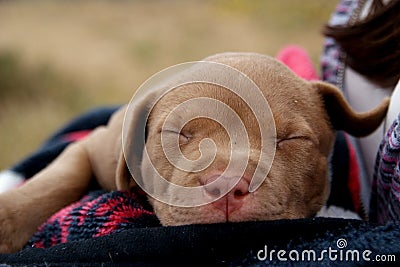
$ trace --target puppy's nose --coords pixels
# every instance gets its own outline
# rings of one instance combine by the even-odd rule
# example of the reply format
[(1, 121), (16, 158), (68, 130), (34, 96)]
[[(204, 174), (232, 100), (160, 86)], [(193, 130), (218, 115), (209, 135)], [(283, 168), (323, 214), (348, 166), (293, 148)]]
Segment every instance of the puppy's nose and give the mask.
[[(211, 203), (214, 207), (224, 212), (228, 216), (232, 212), (241, 208), (243, 204), (243, 201), (249, 193), (249, 180), (245, 177), (240, 177), (239, 182), (230, 190), (228, 194), (217, 200)], [(220, 197), (230, 189), (239, 177), (227, 177), (216, 175), (208, 177), (204, 180), (205, 192), (214, 198)]]

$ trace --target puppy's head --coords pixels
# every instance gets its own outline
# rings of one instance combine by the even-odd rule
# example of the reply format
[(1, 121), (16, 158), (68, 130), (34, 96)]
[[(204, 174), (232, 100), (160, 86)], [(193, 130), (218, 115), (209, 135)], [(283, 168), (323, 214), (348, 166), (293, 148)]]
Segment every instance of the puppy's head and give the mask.
[[(308, 82), (298, 77), (282, 64), (270, 57), (256, 54), (240, 53), (225, 53), (206, 58), (205, 61), (220, 63), (239, 71), (252, 80), (266, 100), (274, 120), (259, 121), (253, 110), (264, 108), (247, 102), (241, 97), (227, 88), (216, 83), (207, 83), (195, 80), (191, 83), (183, 83), (172, 90), (160, 89), (144, 94), (139, 103), (128, 112), (124, 127), (128, 133), (125, 138), (131, 150), (127, 160), (138, 159), (140, 172), (139, 184), (145, 185), (155, 191), (163, 191), (171, 200), (178, 197), (165, 185), (158, 187), (152, 183), (160, 177), (178, 186), (202, 188), (203, 195), (217, 200), (207, 204), (190, 207), (171, 205), (150, 196), (149, 200), (162, 224), (167, 225), (265, 220), (289, 218), (301, 218), (314, 216), (324, 204), (329, 193), (328, 158), (333, 145), (336, 130), (344, 130), (355, 136), (367, 135), (377, 128), (385, 115), (388, 103), (387, 99), (374, 110), (361, 114), (354, 113), (337, 88), (322, 82)], [(120, 189), (127, 189), (138, 184), (131, 177), (122, 155), (117, 172), (117, 184)], [(240, 148), (232, 150), (236, 140), (231, 133), (243, 134), (243, 126), (248, 140), (248, 153), (242, 153)], [(261, 162), (263, 158), (265, 140), (273, 139), (274, 151), (272, 165)], [(226, 173), (232, 157), (239, 162), (245, 162), (245, 169), (235, 171), (235, 165)], [(181, 75), (194, 77), (203, 71), (202, 67), (197, 66)], [(248, 189), (254, 177), (262, 178), (262, 184), (254, 191)], [(227, 126), (205, 116), (210, 110), (223, 119)], [(212, 156), (212, 161), (205, 165), (201, 160), (210, 149)], [(257, 95), (252, 86), (248, 88), (242, 83), (242, 88), (250, 95)], [(222, 111), (220, 103), (236, 114), (232, 117)], [(146, 141), (145, 148), (135, 143), (138, 138)], [(275, 129), (262, 134), (263, 129), (260, 124)], [(194, 99), (212, 99), (217, 101), (190, 101)], [(212, 140), (214, 145), (204, 145), (204, 140)], [(148, 106), (157, 98), (156, 104), (152, 107)], [(151, 109), (149, 117), (143, 115)], [(183, 103), (187, 104), (183, 108), (179, 108)], [(235, 80), (235, 76), (227, 79)], [(146, 132), (138, 130), (146, 128)], [(173, 79), (182, 79), (178, 76)]]

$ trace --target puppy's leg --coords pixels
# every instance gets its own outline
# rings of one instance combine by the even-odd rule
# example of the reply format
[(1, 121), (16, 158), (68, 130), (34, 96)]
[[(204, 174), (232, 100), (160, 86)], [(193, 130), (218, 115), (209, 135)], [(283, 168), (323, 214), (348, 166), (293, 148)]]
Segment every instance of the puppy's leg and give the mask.
[(37, 229), (44, 221), (58, 210), (74, 201), (78, 200), (86, 191), (92, 176), (91, 165), (85, 147), (82, 143), (78, 142), (68, 146), (64, 152), (53, 162), (46, 168), (40, 172), (19, 188), (0, 194), (0, 253), (4, 253), (15, 252), (22, 248)]

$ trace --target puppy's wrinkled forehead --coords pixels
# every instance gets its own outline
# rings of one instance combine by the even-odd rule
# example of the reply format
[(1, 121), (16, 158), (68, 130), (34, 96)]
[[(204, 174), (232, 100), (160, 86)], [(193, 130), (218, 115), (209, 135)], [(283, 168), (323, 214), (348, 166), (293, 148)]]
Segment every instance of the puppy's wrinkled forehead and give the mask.
[[(324, 110), (319, 96), (308, 83), (295, 75), (288, 68), (271, 57), (254, 54), (249, 54), (246, 56), (226, 53), (204, 59), (207, 61), (221, 63), (229, 66), (239, 71), (251, 79), (262, 93), (267, 101), (272, 111), (274, 117), (278, 123), (277, 127), (284, 124), (299, 121), (305, 121), (311, 124), (317, 119), (316, 116), (322, 116)], [(248, 103), (245, 102), (228, 88), (203, 82), (193, 82), (193, 83), (182, 85), (171, 90), (160, 99), (150, 117), (150, 123), (154, 118), (158, 118), (165, 116), (180, 104), (190, 99), (202, 97), (215, 99), (223, 102), (231, 107), (250, 128), (255, 123), (252, 118)], [(249, 86), (248, 88), (241, 88), (249, 95), (255, 94), (254, 87)], [(202, 107), (209, 109), (216, 108), (211, 105)], [(234, 81), (235, 77), (228, 77)], [(255, 106), (255, 109), (263, 108)], [(253, 103), (249, 104), (254, 107)]]
[(282, 108), (286, 108), (295, 111), (299, 108), (302, 109), (311, 103), (314, 105), (321, 102), (321, 100), (319, 96), (307, 82), (296, 75), (288, 68), (283, 64), (271, 57), (251, 53), (243, 55), (239, 55), (235, 53), (225, 53), (209, 57), (206, 60), (214, 61), (220, 63), (228, 65), (238, 70), (248, 76), (259, 88), (263, 93), (272, 109), (277, 109), (278, 113)]
[[(241, 119), (249, 118), (251, 113), (250, 107), (243, 99), (227, 88), (219, 85), (202, 82), (194, 82), (192, 83), (183, 85), (173, 89), (159, 99), (151, 116), (152, 117), (165, 117), (178, 107), (182, 107), (177, 114), (192, 112), (192, 110), (197, 110), (199, 114), (206, 109), (213, 110), (218, 110), (219, 106), (218, 101), (228, 106), (238, 114)], [(195, 99), (201, 99), (200, 104), (196, 101), (188, 102)], [(196, 116), (195, 112), (193, 115)], [(185, 103), (189, 104), (183, 105)]]

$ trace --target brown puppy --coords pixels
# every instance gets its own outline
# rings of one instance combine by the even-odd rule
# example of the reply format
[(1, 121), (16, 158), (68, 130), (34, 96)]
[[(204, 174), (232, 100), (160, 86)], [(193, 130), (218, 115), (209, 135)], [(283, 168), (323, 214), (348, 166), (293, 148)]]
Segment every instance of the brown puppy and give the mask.
[[(94, 176), (103, 188), (109, 190), (128, 190), (138, 184), (145, 184), (155, 180), (158, 174), (174, 184), (190, 187), (204, 186), (204, 194), (215, 198), (222, 197), (215, 202), (194, 207), (181, 207), (165, 204), (176, 197), (171, 193), (166, 201), (149, 196), (149, 200), (163, 225), (176, 225), (233, 221), (268, 220), (288, 218), (302, 218), (314, 216), (324, 204), (329, 193), (328, 160), (335, 136), (335, 130), (344, 130), (355, 136), (367, 135), (378, 127), (385, 115), (389, 100), (385, 99), (378, 107), (367, 113), (357, 114), (351, 109), (337, 88), (322, 82), (308, 82), (298, 77), (282, 64), (270, 57), (248, 53), (225, 53), (206, 58), (205, 61), (222, 63), (244, 73), (258, 86), (269, 105), (273, 116), (276, 134), (265, 137), (276, 140), (276, 149), (271, 166), (264, 166), (262, 161), (258, 174), (263, 180), (261, 186), (253, 192), (249, 192), (249, 186), (263, 152), (260, 123), (249, 106), (238, 95), (217, 84), (197, 82), (184, 84), (170, 91), (166, 90), (168, 84), (141, 96), (141, 101), (129, 109), (124, 123), (125, 107), (115, 113), (107, 126), (98, 128), (86, 139), (71, 145), (51, 164), (21, 187), (4, 193), (0, 195), (0, 252), (12, 252), (21, 249), (38, 227), (51, 215), (63, 207), (78, 199), (86, 192), (90, 179)], [(184, 102), (195, 98), (209, 98), (219, 100), (231, 108), (242, 121), (249, 141), (249, 160), (235, 150), (236, 160), (247, 162), (244, 172), (231, 172), (218, 183), (212, 182), (228, 168), (232, 144), (224, 125), (203, 117), (194, 117), (180, 128), (180, 121), (186, 111), (172, 118), (170, 128), (163, 128), (165, 119), (178, 106)], [(163, 152), (165, 144), (162, 139), (163, 134), (178, 142), (178, 149), (186, 158), (194, 161), (202, 156), (199, 148), (205, 137), (213, 140), (217, 149), (212, 162), (207, 168), (186, 172), (174, 166)], [(131, 158), (139, 159), (140, 178), (133, 179), (129, 171)], [(182, 75), (197, 80), (199, 71), (211, 76), (201, 65), (185, 71)], [(146, 146), (136, 145), (138, 129), (144, 125), (146, 129)], [(122, 128), (128, 133), (124, 138), (124, 143), (134, 148), (133, 155), (123, 153)], [(226, 114), (222, 114), (232, 129), (240, 129), (239, 125)], [(213, 110), (217, 106), (203, 106), (193, 103), (193, 110)], [(149, 104), (158, 99), (147, 120), (142, 116), (151, 109)], [(152, 188), (156, 191), (169, 192), (167, 188)], [(231, 186), (231, 182), (237, 175), (239, 183)], [(243, 85), (242, 89), (250, 95), (254, 93)], [(232, 188), (226, 196), (222, 194), (225, 188)], [(181, 79), (179, 75), (173, 77), (169, 82)], [(265, 124), (274, 124), (268, 120)], [(234, 78), (226, 77), (228, 81)]]

